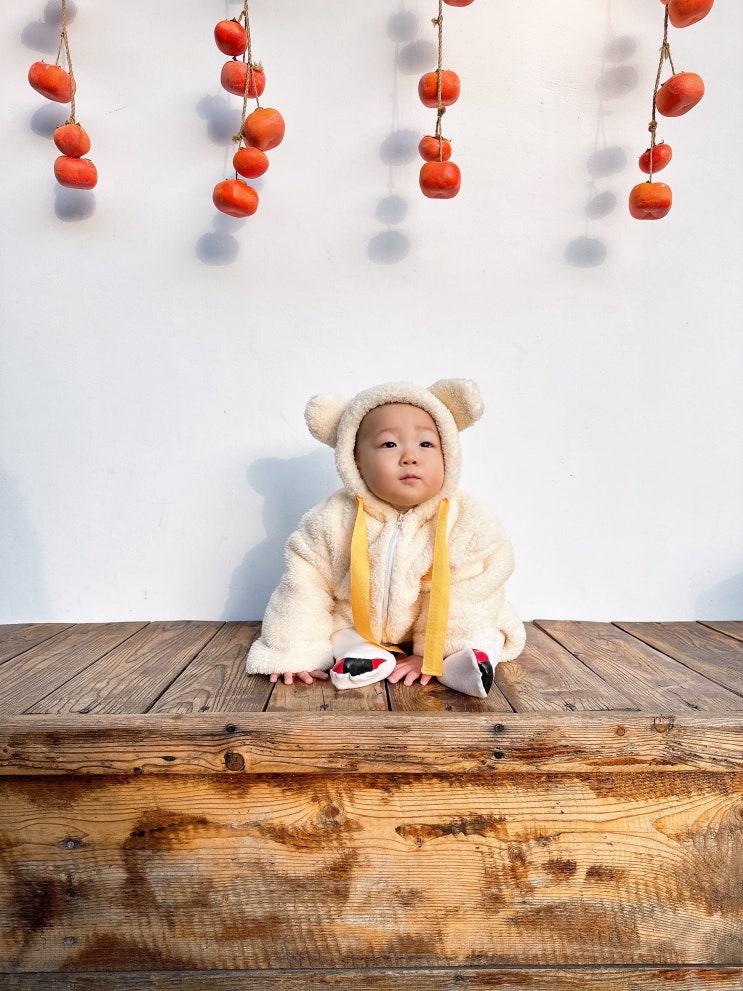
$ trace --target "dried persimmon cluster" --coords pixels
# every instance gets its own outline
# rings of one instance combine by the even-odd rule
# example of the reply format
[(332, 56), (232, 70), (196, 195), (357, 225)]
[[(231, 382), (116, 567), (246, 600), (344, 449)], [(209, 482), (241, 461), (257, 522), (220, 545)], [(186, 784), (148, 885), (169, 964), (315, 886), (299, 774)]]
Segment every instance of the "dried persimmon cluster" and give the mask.
[[(235, 177), (223, 180), (214, 187), (212, 199), (217, 209), (226, 214), (236, 217), (250, 216), (256, 212), (259, 202), (258, 192), (243, 179), (257, 179), (268, 170), (269, 160), (265, 153), (282, 142), (285, 131), (285, 122), (277, 109), (260, 107), (259, 98), (265, 89), (266, 77), (262, 65), (253, 61), (248, 5), (248, 0), (244, 0), (243, 10), (239, 18), (219, 21), (214, 30), (215, 43), (221, 52), (232, 57), (224, 65), (221, 72), (221, 85), (230, 93), (243, 97), (243, 103), (240, 129), (233, 139), (238, 145), (233, 157)], [(251, 113), (247, 113), (248, 99), (255, 99), (256, 107)]]
[[(70, 113), (66, 121), (54, 130), (53, 140), (60, 153), (54, 164), (54, 172), (57, 182), (65, 187), (89, 190), (95, 187), (98, 179), (97, 170), (93, 162), (85, 157), (91, 146), (88, 134), (76, 120), (75, 102), (76, 84), (72, 64), (67, 27), (67, 11), (66, 0), (61, 0), (62, 26), (55, 64), (38, 61), (31, 65), (28, 75), (28, 80), (33, 89), (49, 100), (63, 104), (70, 103)], [(66, 71), (59, 63), (64, 49), (67, 65)]]
[[(701, 76), (694, 72), (676, 72), (671, 55), (668, 33), (669, 24), (676, 28), (685, 28), (703, 19), (712, 8), (714, 0), (661, 0), (665, 7), (663, 39), (653, 95), (652, 116), (648, 127), (651, 137), (650, 147), (639, 157), (639, 168), (648, 175), (648, 179), (634, 186), (629, 193), (629, 212), (635, 219), (659, 219), (667, 215), (672, 206), (672, 191), (665, 182), (653, 182), (653, 175), (664, 168), (672, 159), (672, 148), (663, 141), (656, 141), (657, 123), (657, 114), (667, 117), (676, 117), (684, 115), (702, 99), (705, 89)], [(672, 75), (661, 85), (662, 69), (668, 60)]]
[(438, 199), (448, 199), (456, 196), (461, 187), (461, 173), (459, 167), (450, 160), (452, 152), (451, 142), (442, 136), (442, 119), (447, 107), (452, 105), (459, 98), (461, 86), (459, 76), (454, 71), (442, 68), (443, 52), (443, 3), (456, 7), (468, 6), (474, 0), (438, 0), (438, 17), (432, 20), (438, 32), (438, 68), (424, 74), (419, 81), (418, 88), (419, 97), (424, 106), (437, 109), (437, 116), (434, 134), (423, 136), (417, 149), (424, 160), (419, 176), (420, 189), (426, 197)]

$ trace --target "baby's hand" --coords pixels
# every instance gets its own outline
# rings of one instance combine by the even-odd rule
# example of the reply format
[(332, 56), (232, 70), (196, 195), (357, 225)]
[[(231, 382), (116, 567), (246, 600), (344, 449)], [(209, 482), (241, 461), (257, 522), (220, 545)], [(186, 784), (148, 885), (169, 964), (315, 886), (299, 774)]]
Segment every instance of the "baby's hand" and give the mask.
[(410, 655), (412, 656), (399, 658), (393, 671), (386, 679), (392, 684), (404, 679), (403, 684), (410, 687), (416, 680), (420, 680), (421, 685), (427, 685), (433, 676), (421, 673), (421, 669), (423, 661), (422, 656), (414, 655)]
[(276, 683), (282, 676), (285, 685), (292, 685), (295, 677), (301, 681), (308, 685), (312, 684), (314, 679), (321, 680), (328, 680), (329, 676), (327, 672), (320, 670), (314, 670), (312, 671), (290, 672), (279, 673), (275, 672), (270, 674), (269, 679), (271, 683)]

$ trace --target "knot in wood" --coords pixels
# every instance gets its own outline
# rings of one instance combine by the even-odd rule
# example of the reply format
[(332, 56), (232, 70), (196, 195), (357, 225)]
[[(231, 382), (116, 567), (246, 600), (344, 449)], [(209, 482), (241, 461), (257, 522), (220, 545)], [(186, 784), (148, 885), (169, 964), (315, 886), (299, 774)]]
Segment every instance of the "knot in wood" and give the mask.
[(244, 758), (240, 753), (229, 751), (225, 753), (224, 762), (227, 769), (233, 771), (242, 771), (245, 767), (245, 762)]

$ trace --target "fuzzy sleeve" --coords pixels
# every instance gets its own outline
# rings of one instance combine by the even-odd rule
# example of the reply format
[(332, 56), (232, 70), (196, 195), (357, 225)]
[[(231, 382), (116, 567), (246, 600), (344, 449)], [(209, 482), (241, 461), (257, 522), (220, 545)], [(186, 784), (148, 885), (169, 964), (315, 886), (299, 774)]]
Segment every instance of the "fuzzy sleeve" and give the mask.
[(285, 571), (267, 606), (260, 636), (250, 648), (246, 664), (248, 673), (266, 674), (330, 669), (333, 662), (330, 639), (333, 628), (332, 610), (334, 605), (331, 555), (328, 530), (328, 499), (305, 515), (287, 542), (285, 553)]
[[(459, 500), (457, 517), (449, 535), (450, 579), (450, 600), (445, 651), (445, 657), (467, 647), (484, 650), (504, 660), (512, 660), (522, 651), (525, 641), (524, 626), (505, 596), (505, 585), (514, 568), (513, 549), (497, 520), (478, 506), (470, 497), (462, 495)], [(421, 612), (415, 626), (415, 653), (422, 653), (428, 610), (430, 583), (425, 585)]]

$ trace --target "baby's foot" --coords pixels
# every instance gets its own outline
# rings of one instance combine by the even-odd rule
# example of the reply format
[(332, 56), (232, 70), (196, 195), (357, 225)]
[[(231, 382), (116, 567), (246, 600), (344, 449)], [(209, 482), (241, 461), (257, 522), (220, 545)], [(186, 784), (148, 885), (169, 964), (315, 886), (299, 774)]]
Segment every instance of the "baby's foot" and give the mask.
[(457, 652), (444, 659), (442, 675), (438, 676), (438, 680), (444, 685), (461, 693), (476, 697), (485, 698), (492, 686), (494, 674), (494, 668), (486, 652), (468, 648)]
[(339, 659), (330, 671), (331, 681), (338, 690), (367, 686), (383, 680), (394, 670), (396, 663), (394, 655), (385, 651), (381, 651), (380, 656), (370, 657), (363, 657), (349, 656)]

